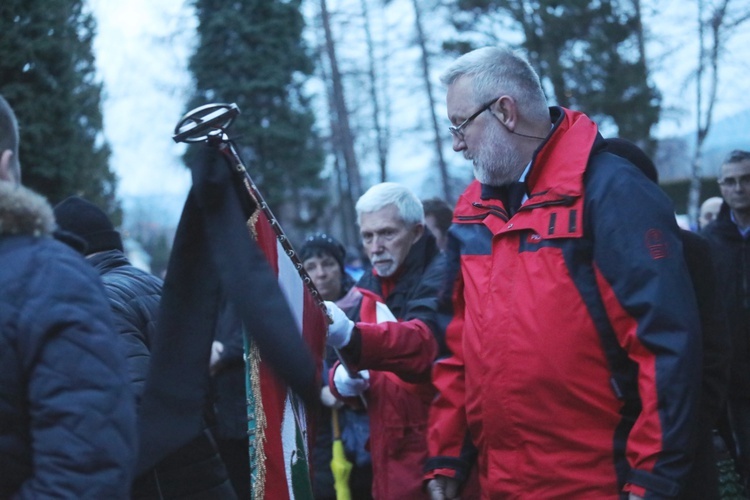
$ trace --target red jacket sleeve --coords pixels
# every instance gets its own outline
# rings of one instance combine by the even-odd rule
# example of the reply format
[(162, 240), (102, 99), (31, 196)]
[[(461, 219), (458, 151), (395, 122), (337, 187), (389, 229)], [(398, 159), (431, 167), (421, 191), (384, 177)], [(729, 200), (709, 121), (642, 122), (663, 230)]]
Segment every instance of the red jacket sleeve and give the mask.
[(462, 339), (465, 306), (463, 300), (462, 283), (459, 276), (453, 296), (453, 316), (446, 330), (446, 343), (452, 355), (436, 362), (433, 369), (433, 384), (438, 393), (430, 409), (428, 434), (427, 438), (428, 442), (429, 459), (425, 465), (426, 480), (438, 475), (454, 477), (462, 481), (467, 477), (472, 464), (475, 452), (468, 435), (465, 405), (464, 365)]
[(356, 323), (361, 336), (361, 352), (359, 361), (353, 368), (360, 370), (368, 369), (392, 372), (408, 382), (429, 382), (431, 368), (437, 355), (438, 349), (437, 343), (429, 327), (422, 320), (414, 319), (409, 321), (397, 322), (390, 321), (381, 323)]

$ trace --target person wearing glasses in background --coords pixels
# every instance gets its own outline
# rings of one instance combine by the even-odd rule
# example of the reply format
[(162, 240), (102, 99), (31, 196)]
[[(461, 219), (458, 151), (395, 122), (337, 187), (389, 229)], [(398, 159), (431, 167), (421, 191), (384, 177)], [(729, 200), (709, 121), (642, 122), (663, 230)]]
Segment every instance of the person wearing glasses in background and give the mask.
[(525, 58), (507, 48), (487, 47), (460, 56), (443, 75), (454, 150), (472, 161), (476, 179), (457, 200), (447, 246), (448, 271), (453, 273), (452, 318), (445, 335), (451, 355), (436, 362), (432, 381), (439, 393), (431, 405), (428, 434), (429, 458), (425, 467), (427, 488), (433, 499), (458, 498), (470, 466), (477, 462), (483, 498), (676, 498), (690, 468), (699, 390), (701, 350), (697, 308), (670, 199), (629, 161), (610, 153), (594, 122), (582, 113), (558, 107), (548, 108), (539, 78)]
[(728, 326), (731, 333), (732, 351), (731, 376), (728, 399), (728, 406), (730, 422), (736, 443), (740, 468), (747, 486), (750, 476), (750, 151), (735, 150), (729, 154), (722, 165), (718, 183), (724, 201), (716, 219), (704, 228), (702, 234), (709, 241), (713, 255), (718, 293), (721, 301), (725, 304)]

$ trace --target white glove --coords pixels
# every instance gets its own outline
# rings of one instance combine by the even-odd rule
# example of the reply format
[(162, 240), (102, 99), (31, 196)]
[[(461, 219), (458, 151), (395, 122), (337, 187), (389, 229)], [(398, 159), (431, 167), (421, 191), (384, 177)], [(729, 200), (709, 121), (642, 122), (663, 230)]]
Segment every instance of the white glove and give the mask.
[(344, 403), (333, 395), (329, 386), (325, 385), (321, 390), (320, 398), (322, 403), (327, 407), (337, 409), (343, 406)]
[(343, 365), (338, 365), (334, 373), (333, 382), (340, 395), (346, 397), (353, 397), (358, 396), (366, 391), (369, 387), (369, 381), (370, 375), (368, 370), (362, 370), (359, 373), (362, 378), (351, 378), (347, 372)]
[(328, 327), (327, 345), (337, 348), (344, 347), (349, 343), (353, 329), (355, 325), (335, 303), (329, 301), (325, 301), (329, 317), (334, 321)]
[(224, 349), (224, 345), (218, 341), (213, 341), (212, 346), (210, 357), (209, 365), (210, 369), (210, 373), (213, 375), (218, 367), (219, 362)]
[(448, 477), (446, 476), (438, 475), (433, 479), (429, 480), (427, 484), (427, 491), (431, 500), (451, 500), (459, 498), (458, 492), (460, 483), (457, 479)]

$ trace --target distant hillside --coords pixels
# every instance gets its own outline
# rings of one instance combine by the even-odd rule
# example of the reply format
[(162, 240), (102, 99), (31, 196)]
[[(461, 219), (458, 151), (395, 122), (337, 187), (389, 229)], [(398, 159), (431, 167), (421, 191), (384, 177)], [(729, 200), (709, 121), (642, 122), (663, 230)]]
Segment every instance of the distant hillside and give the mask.
[[(703, 153), (703, 177), (716, 177), (720, 165), (727, 153), (734, 149), (750, 150), (750, 108), (713, 124), (705, 143)], [(659, 170), (660, 180), (668, 182), (689, 178), (694, 148), (695, 138), (694, 134), (687, 134), (682, 136), (666, 138), (660, 141), (655, 156), (655, 161)]]

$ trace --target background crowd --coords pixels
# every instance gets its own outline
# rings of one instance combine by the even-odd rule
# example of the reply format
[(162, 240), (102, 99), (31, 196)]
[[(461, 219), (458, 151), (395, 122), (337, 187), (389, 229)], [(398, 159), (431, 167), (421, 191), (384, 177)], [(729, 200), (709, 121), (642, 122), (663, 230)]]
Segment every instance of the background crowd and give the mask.
[[(524, 57), (507, 49), (487, 47), (460, 56), (443, 75), (454, 150), (473, 162), (474, 179), (453, 207), (440, 199), (421, 200), (403, 184), (379, 182), (360, 196), (354, 209), (366, 265), (355, 279), (346, 268), (354, 257), (334, 236), (316, 232), (298, 245), (297, 257), (325, 303), (330, 318), (321, 381), (304, 396), (317, 421), (310, 494), (318, 499), (351, 498), (699, 498), (746, 497), (750, 471), (750, 152), (730, 151), (721, 166), (720, 197), (702, 204), (699, 233), (678, 228), (670, 200), (659, 187), (655, 163), (632, 141), (604, 137), (585, 113), (548, 105), (539, 78)], [(54, 207), (22, 185), (18, 125), (10, 105), (0, 97), (0, 362), (0, 498), (250, 498), (244, 338), (258, 328), (219, 285), (211, 299), (219, 313), (204, 360), (206, 397), (197, 436), (145, 467), (138, 467), (139, 408), (154, 351), (163, 281), (130, 265), (120, 236), (105, 213), (92, 202), (73, 195)], [(332, 464), (338, 440), (349, 463), (343, 481)]]

